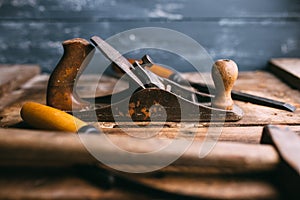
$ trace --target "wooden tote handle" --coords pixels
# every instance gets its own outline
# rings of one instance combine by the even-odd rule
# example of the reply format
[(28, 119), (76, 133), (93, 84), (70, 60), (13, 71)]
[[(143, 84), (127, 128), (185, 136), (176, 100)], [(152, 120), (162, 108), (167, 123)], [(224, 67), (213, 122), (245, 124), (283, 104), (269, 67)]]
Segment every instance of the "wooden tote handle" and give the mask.
[(67, 111), (78, 110), (83, 109), (89, 106), (89, 103), (84, 101), (80, 99), (76, 92), (75, 88), (77, 81), (84, 70), (88, 64), (94, 54), (95, 50), (94, 46), (90, 44), (87, 40), (79, 38), (74, 38), (76, 39), (67, 40), (62, 43), (64, 49), (64, 53), (62, 57), (54, 70), (51, 75), (48, 83), (47, 94), (47, 105), (62, 110)]

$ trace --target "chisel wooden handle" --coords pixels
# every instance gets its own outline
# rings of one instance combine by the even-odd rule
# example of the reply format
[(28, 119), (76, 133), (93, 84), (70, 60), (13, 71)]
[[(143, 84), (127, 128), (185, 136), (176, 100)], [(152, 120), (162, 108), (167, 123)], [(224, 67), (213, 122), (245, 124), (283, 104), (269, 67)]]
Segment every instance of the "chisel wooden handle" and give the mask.
[(34, 102), (28, 102), (23, 105), (20, 113), (23, 120), (28, 124), (35, 128), (46, 130), (62, 131), (69, 132), (99, 132), (95, 127), (91, 126), (79, 119), (75, 117), (60, 110)]

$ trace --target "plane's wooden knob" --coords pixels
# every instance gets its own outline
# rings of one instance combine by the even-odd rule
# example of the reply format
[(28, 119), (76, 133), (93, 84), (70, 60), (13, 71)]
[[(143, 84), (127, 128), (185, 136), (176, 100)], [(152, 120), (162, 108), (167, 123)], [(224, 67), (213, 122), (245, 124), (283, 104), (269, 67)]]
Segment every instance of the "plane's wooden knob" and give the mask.
[(218, 108), (228, 110), (232, 110), (233, 108), (233, 101), (231, 97), (231, 92), (234, 84), (238, 76), (238, 68), (235, 62), (231, 60), (227, 59), (223, 59), (221, 60), (217, 60), (214, 64), (212, 68), (212, 76), (215, 86), (216, 91), (215, 96), (215, 97), (212, 102), (212, 106)]

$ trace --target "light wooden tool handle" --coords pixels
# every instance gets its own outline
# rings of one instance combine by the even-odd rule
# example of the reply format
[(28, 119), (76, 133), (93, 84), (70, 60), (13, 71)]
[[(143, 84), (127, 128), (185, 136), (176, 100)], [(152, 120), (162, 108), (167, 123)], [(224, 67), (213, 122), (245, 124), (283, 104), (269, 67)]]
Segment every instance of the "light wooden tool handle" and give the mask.
[(35, 128), (47, 130), (52, 130), (70, 132), (76, 132), (81, 128), (85, 126), (87, 126), (87, 124), (79, 119), (72, 116), (60, 110), (34, 102), (28, 102), (23, 105), (23, 106), (21, 110), (21, 116), (24, 121), (30, 125)]
[(145, 64), (146, 66), (145, 68), (150, 70), (152, 72), (161, 77), (171, 79), (169, 78), (175, 74), (176, 73), (172, 70), (159, 65), (155, 64), (154, 63), (150, 57), (151, 56), (145, 55), (144, 55), (141, 60), (142, 60), (142, 64)]
[(81, 74), (88, 64), (93, 55), (95, 50), (94, 46), (90, 44), (87, 40), (80, 38), (76, 38), (74, 39), (63, 41), (64, 53), (62, 57), (54, 70), (51, 75), (49, 79), (47, 91), (47, 105), (66, 111), (79, 110), (87, 107), (90, 104), (80, 99), (76, 92), (75, 87), (78, 79)]
[[(142, 60), (128, 59), (128, 61), (132, 64), (134, 64), (134, 62), (137, 62), (144, 67), (155, 74), (161, 77), (172, 80), (173, 81), (180, 84), (189, 85), (188, 81), (183, 79), (179, 73), (170, 69), (154, 63), (150, 57), (149, 55), (145, 55), (140, 59)], [(112, 68), (116, 74), (117, 76), (121, 77), (124, 73), (113, 63), (112, 64)]]
[(221, 109), (232, 110), (233, 108), (233, 101), (231, 97), (231, 92), (234, 84), (238, 76), (238, 68), (235, 62), (231, 60), (225, 59), (221, 59), (223, 60), (217, 60), (214, 64), (212, 68), (212, 76), (215, 86), (216, 90), (215, 97), (212, 103), (213, 107), (219, 108)]

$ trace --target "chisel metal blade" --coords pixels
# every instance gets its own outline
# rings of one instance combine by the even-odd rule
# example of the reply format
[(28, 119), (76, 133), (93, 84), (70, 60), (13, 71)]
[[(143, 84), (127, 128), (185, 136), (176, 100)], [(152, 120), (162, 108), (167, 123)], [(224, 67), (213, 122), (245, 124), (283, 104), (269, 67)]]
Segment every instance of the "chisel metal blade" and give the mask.
[(111, 61), (113, 62), (119, 67), (139, 86), (144, 89), (145, 89), (145, 87), (141, 80), (130, 70), (135, 68), (134, 67), (126, 58), (122, 56), (120, 52), (119, 52), (115, 49), (109, 44), (99, 37), (97, 36), (93, 36), (91, 39), (91, 40), (96, 47)]
[[(231, 95), (232, 95), (232, 99), (241, 101), (248, 102), (259, 105), (261, 105), (274, 108), (285, 110), (292, 112), (296, 111), (296, 107), (292, 105), (287, 103), (274, 100), (262, 97), (249, 94), (237, 91), (232, 90)], [(199, 91), (202, 92), (207, 93), (211, 92), (214, 93), (214, 89), (212, 86), (208, 86), (204, 84), (200, 83), (196, 83), (190, 82), (191, 86), (195, 88)]]
[(236, 100), (245, 101), (259, 105), (261, 105), (276, 108), (293, 112), (296, 110), (296, 107), (292, 105), (287, 103), (274, 100), (249, 94), (244, 93), (236, 91), (232, 91), (232, 98)]

